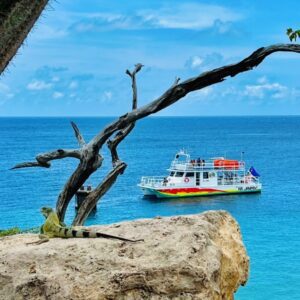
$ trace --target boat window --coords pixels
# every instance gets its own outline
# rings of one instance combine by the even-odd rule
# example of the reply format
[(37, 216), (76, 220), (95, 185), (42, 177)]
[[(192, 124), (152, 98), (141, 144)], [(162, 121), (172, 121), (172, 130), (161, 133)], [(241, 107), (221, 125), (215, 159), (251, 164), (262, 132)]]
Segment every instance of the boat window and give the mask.
[(170, 174), (170, 176), (174, 176), (175, 172), (173, 170)]
[(177, 172), (175, 176), (176, 177), (182, 177), (184, 174), (184, 172)]
[(194, 172), (187, 172), (186, 175), (186, 177), (194, 177)]
[(203, 179), (208, 179), (209, 177), (208, 172), (203, 172)]

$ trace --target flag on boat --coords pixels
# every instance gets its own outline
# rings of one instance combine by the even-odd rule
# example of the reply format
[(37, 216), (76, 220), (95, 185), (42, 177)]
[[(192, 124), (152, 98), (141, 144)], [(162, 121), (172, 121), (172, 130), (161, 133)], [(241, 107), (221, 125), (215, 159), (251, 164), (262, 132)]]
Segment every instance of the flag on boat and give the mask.
[(256, 177), (260, 177), (260, 174), (255, 170), (253, 166), (251, 166), (250, 170), (249, 168), (249, 172), (250, 172), (252, 176)]

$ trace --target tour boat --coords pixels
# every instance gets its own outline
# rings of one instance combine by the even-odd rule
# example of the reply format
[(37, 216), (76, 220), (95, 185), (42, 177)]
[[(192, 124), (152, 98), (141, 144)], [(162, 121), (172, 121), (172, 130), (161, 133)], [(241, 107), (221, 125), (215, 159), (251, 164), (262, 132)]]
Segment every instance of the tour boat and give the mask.
[(260, 176), (253, 166), (247, 170), (243, 160), (233, 160), (222, 157), (218, 157), (207, 159), (192, 159), (186, 151), (182, 150), (177, 153), (168, 170), (170, 175), (163, 177), (142, 177), (141, 181), (138, 185), (142, 190), (145, 196), (154, 196), (158, 198), (183, 197), (194, 197), (227, 194), (252, 193), (261, 192), (262, 186), (259, 179)]

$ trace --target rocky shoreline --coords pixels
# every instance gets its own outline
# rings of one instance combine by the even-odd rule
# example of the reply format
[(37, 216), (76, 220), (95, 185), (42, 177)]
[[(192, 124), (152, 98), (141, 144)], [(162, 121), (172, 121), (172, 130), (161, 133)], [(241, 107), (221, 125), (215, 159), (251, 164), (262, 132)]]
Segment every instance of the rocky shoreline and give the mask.
[(38, 239), (36, 234), (23, 234), (5, 237), (0, 239), (0, 299), (120, 299), (233, 299), (235, 291), (247, 282), (249, 269), (249, 259), (242, 241), (238, 224), (226, 211), (210, 211), (202, 214), (140, 220), (115, 224), (107, 226), (92, 226), (99, 231), (134, 239), (144, 238), (144, 242), (132, 243), (106, 239), (53, 239), (43, 245), (26, 245)]

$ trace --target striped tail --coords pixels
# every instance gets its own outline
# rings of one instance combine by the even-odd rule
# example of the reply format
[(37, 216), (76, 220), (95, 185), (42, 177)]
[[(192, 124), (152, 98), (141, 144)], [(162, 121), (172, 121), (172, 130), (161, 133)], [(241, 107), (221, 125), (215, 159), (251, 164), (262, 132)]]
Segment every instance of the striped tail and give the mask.
[(81, 230), (77, 230), (70, 228), (65, 227), (61, 227), (57, 235), (58, 237), (73, 238), (104, 238), (122, 240), (120, 241), (134, 242), (145, 241), (142, 239), (137, 240), (127, 239), (122, 237), (106, 234), (94, 231)]

